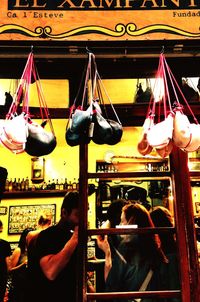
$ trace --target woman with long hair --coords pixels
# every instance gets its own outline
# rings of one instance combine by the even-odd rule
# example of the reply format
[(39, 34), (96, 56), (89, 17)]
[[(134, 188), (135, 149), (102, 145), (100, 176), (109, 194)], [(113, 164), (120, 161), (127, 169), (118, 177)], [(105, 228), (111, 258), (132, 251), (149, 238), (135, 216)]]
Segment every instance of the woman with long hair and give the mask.
[[(151, 273), (151, 277), (147, 287), (148, 290), (159, 290), (163, 289), (162, 280), (160, 274), (160, 266), (169, 263), (161, 248), (159, 237), (157, 234), (149, 233), (140, 234), (135, 232), (136, 233), (121, 235), (121, 243), (120, 243), (114, 257), (111, 257), (111, 250), (107, 236), (102, 237), (98, 235), (97, 242), (98, 246), (105, 252), (105, 263), (104, 274), (106, 291), (113, 292), (118, 292), (139, 291), (142, 284), (149, 273)], [(127, 205), (122, 208), (121, 221), (121, 225), (137, 225), (138, 228), (150, 228), (155, 227), (148, 211), (145, 207), (137, 203), (132, 203)], [(130, 299), (118, 299), (115, 301), (130, 301)], [(151, 302), (155, 300), (152, 299), (143, 299), (143, 301)]]
[[(173, 290), (180, 289), (180, 280), (178, 264), (177, 253), (177, 247), (175, 234), (172, 232), (163, 232), (159, 234), (159, 235), (161, 242), (161, 246), (168, 259), (168, 265), (163, 268), (163, 274), (165, 277), (163, 283), (165, 283), (165, 287), (170, 290)], [(174, 227), (174, 221), (173, 217), (171, 213), (166, 207), (162, 206), (156, 206), (150, 213), (153, 222), (156, 228), (157, 227)], [(169, 300), (172, 302), (176, 302), (181, 300), (177, 298), (176, 298)]]

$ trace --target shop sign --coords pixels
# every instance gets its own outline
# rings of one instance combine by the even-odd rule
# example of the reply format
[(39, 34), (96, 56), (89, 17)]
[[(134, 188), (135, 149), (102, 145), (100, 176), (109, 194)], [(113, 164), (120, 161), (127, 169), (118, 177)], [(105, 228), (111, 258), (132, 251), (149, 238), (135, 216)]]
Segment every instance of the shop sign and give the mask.
[(137, 40), (141, 40), (180, 39), (199, 39), (200, 35), (200, 0), (3, 0), (0, 4), (0, 40), (36, 40), (40, 39), (61, 40)]

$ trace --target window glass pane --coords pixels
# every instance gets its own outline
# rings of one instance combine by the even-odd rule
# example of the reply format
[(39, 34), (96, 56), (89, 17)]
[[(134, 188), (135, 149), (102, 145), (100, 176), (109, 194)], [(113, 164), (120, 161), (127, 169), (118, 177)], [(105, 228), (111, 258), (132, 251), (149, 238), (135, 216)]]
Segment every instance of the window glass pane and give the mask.
[[(40, 82), (46, 103), (48, 108), (65, 108), (69, 107), (69, 81), (65, 79), (60, 79), (56, 80), (56, 79), (51, 80), (47, 79), (41, 79)], [(39, 105), (37, 92), (37, 88), (35, 83), (32, 83), (30, 87), (30, 106), (34, 107), (38, 107)]]
[[(110, 209), (122, 201), (127, 201), (131, 204), (138, 204), (139, 207), (144, 209), (147, 216), (160, 206), (171, 214), (171, 223), (170, 227), (175, 226), (174, 218), (172, 190), (170, 178), (162, 179), (143, 179), (99, 180), (95, 180), (96, 189), (89, 197), (89, 228), (113, 228), (123, 222), (122, 212), (118, 213), (112, 211), (114, 226), (109, 223), (111, 213)], [(113, 292), (117, 291), (126, 292), (139, 290), (140, 286), (148, 273), (148, 262), (143, 261), (142, 269), (140, 270), (135, 257), (131, 258), (138, 246), (144, 242), (148, 241), (147, 237), (151, 238), (158, 238), (159, 235), (147, 234), (149, 235), (135, 233), (126, 235), (112, 234), (108, 234), (109, 242), (112, 253), (112, 269), (109, 273), (108, 278), (105, 283), (104, 276), (105, 255), (104, 251), (99, 248), (97, 241), (97, 235), (88, 236), (88, 270), (87, 274), (88, 284), (88, 292), (93, 290), (97, 292)], [(175, 236), (173, 230), (168, 233), (160, 234), (159, 237), (162, 242), (163, 249), (170, 263), (170, 266), (163, 262), (156, 265), (149, 290), (161, 290), (180, 289), (179, 281), (179, 277)], [(134, 221), (129, 220), (124, 220), (124, 225), (128, 224), (135, 225)], [(159, 275), (163, 283), (158, 286), (157, 279)], [(164, 240), (171, 243), (166, 246), (164, 244)], [(158, 227), (169, 226), (161, 224), (156, 226)], [(132, 245), (132, 240), (139, 242)], [(95, 183), (92, 179), (88, 184)], [(173, 253), (172, 250), (172, 242), (169, 241), (173, 241)], [(153, 286), (154, 282), (156, 282), (156, 287)], [(145, 244), (143, 250), (145, 255)], [(148, 251), (146, 255), (151, 251), (147, 249)], [(130, 247), (131, 252), (128, 251)]]
[[(40, 84), (44, 98), (46, 102), (48, 108), (65, 108), (69, 107), (69, 81), (66, 79), (40, 79)], [(5, 103), (5, 92), (10, 92), (11, 95), (14, 96), (17, 90), (19, 79), (0, 79), (0, 105), (4, 105)], [(39, 107), (39, 103), (36, 83), (32, 83), (30, 86), (30, 90), (29, 105), (32, 107)]]
[(196, 77), (183, 77), (182, 80), (182, 91), (185, 97), (188, 102), (196, 102), (200, 101), (200, 78)]

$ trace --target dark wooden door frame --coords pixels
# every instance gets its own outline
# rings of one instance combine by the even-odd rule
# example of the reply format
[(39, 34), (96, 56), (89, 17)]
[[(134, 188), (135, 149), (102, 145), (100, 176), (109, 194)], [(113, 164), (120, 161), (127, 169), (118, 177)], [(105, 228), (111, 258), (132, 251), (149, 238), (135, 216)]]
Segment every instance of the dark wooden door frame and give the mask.
[[(199, 302), (199, 293), (200, 279), (198, 261), (193, 213), (190, 180), (190, 174), (188, 168), (188, 154), (176, 147), (174, 147), (170, 157), (171, 174), (172, 180), (175, 212), (176, 228), (176, 233), (178, 245), (179, 261), (181, 285), (181, 294), (182, 302)], [(87, 195), (88, 175), (88, 146), (82, 145), (80, 148), (80, 189), (81, 199), (80, 212), (79, 241), (79, 249), (78, 270), (79, 278), (77, 286), (77, 301), (87, 302), (86, 273), (86, 263), (87, 259), (86, 255), (87, 245), (87, 221), (88, 199)]]

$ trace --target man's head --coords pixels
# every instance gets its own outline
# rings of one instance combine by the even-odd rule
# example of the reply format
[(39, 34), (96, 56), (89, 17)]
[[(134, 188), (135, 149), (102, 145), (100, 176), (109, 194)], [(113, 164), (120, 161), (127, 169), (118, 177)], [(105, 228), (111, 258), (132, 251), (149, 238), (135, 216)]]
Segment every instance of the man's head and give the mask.
[(79, 193), (76, 191), (71, 191), (73, 192), (69, 192), (65, 195), (61, 208), (61, 217), (62, 221), (66, 221), (67, 222), (73, 226), (78, 225), (79, 221)]

